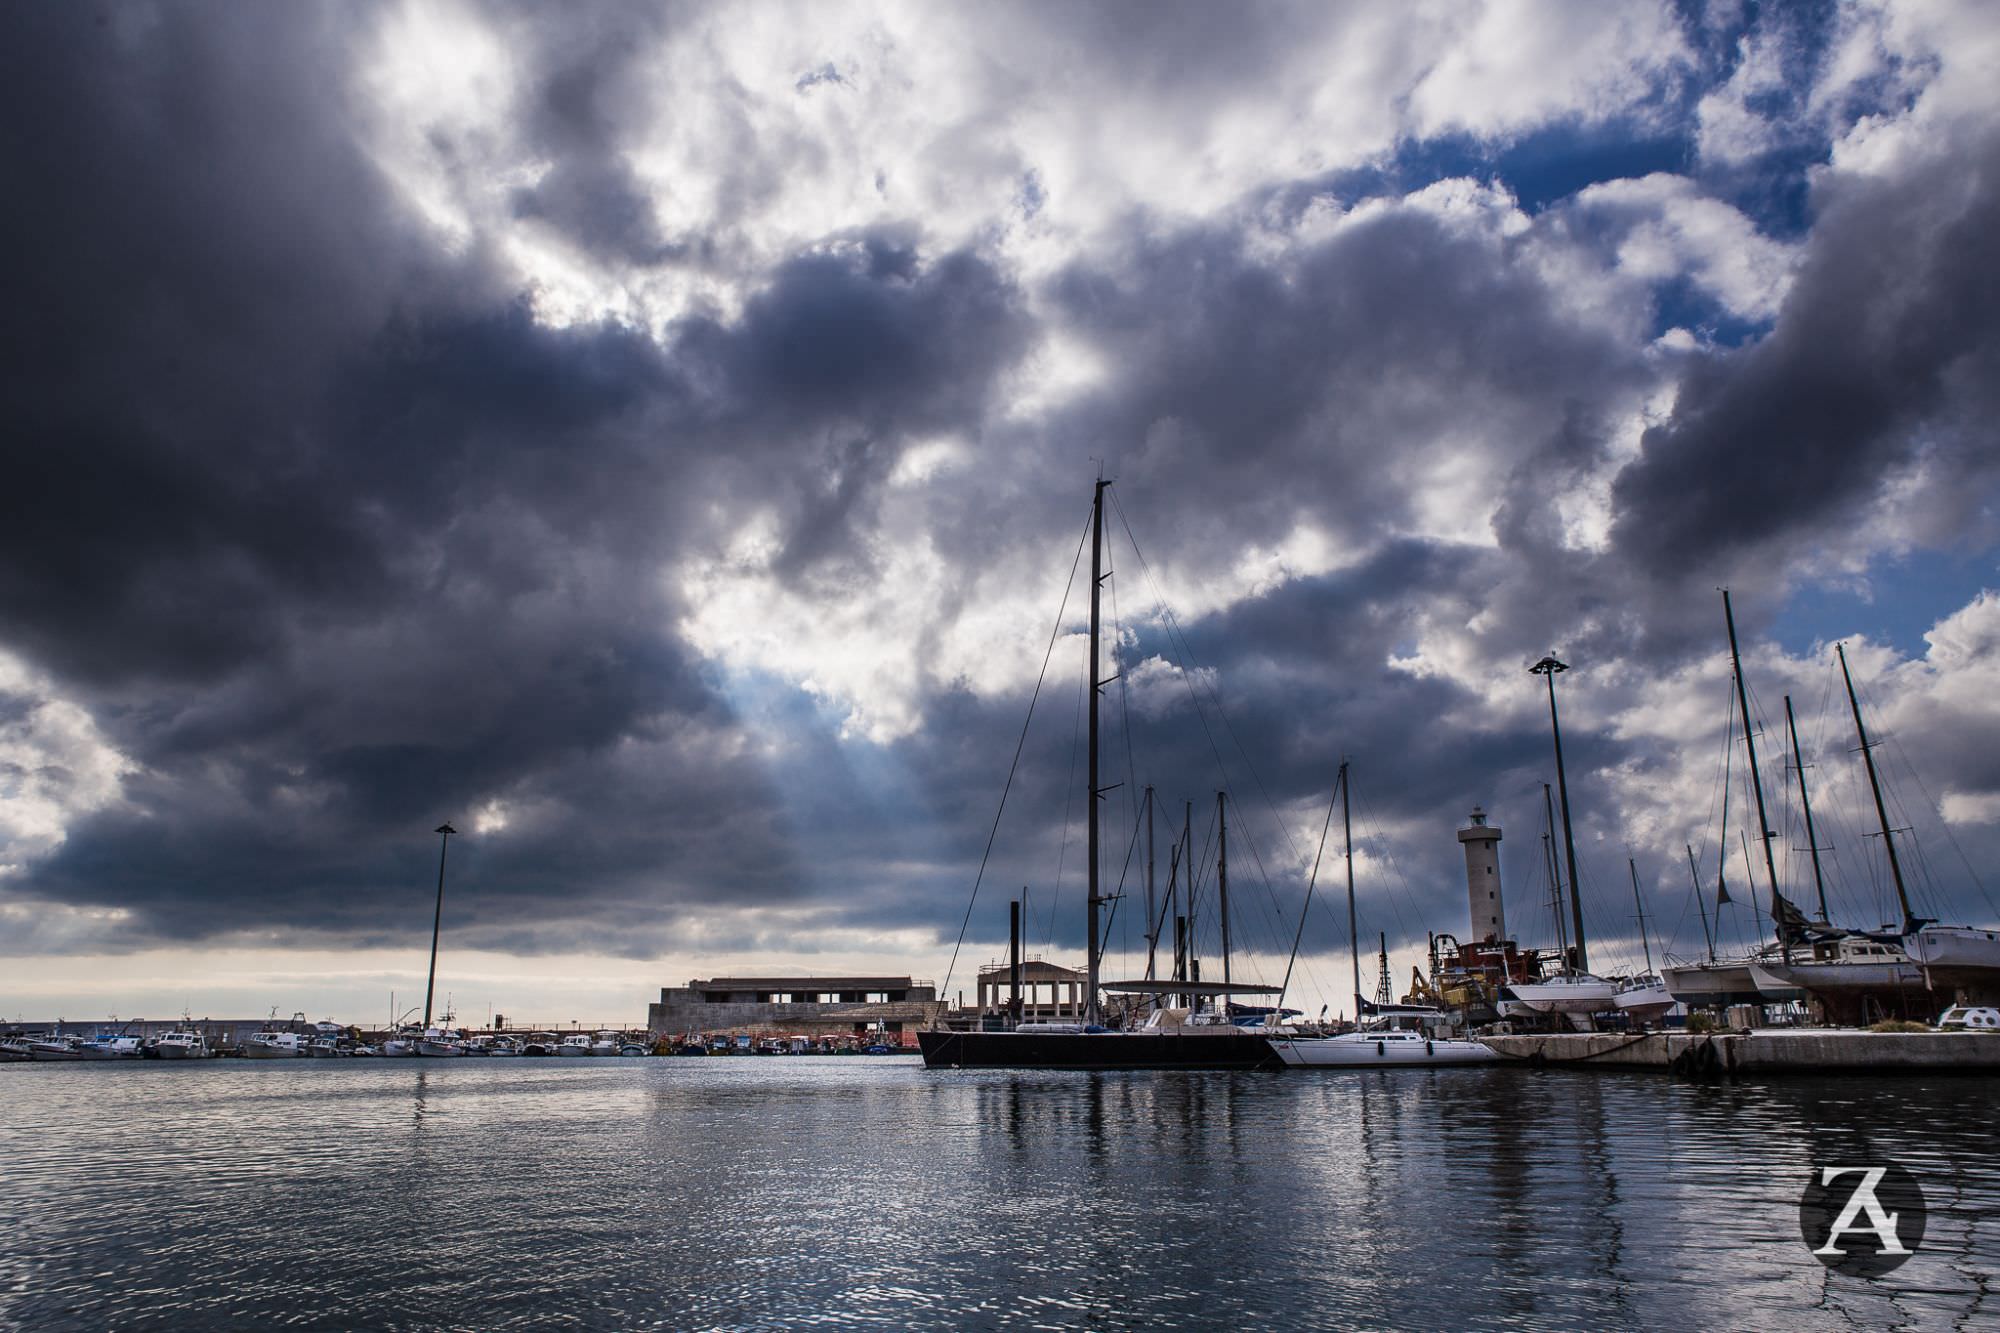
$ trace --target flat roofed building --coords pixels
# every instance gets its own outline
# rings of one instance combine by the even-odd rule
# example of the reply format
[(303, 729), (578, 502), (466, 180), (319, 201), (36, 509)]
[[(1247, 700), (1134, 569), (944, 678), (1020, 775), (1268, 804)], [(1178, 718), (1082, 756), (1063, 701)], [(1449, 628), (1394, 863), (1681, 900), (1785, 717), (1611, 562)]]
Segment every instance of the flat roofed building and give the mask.
[(662, 987), (659, 1002), (649, 1006), (649, 1029), (654, 1036), (751, 1031), (822, 1033), (874, 1030), (897, 1032), (926, 1025), (941, 1012), (933, 984), (900, 976), (766, 977), (750, 976), (691, 980), (685, 987)]

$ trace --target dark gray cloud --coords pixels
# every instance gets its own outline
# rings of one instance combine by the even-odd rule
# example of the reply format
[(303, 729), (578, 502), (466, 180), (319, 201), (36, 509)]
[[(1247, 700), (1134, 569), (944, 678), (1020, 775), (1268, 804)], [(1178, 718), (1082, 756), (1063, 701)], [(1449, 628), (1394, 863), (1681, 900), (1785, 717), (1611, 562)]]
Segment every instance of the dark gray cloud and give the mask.
[(1880, 179), (1840, 180), (1823, 189), (1805, 265), (1774, 331), (1755, 345), (1702, 358), (1689, 369), (1671, 420), (1647, 433), (1643, 458), (1618, 478), (1616, 542), (1635, 563), (1658, 575), (1752, 567), (1783, 544), (1831, 547), (1894, 480), (1918, 465), (1947, 479), (1939, 490), (1991, 490), (1994, 435), (1990, 417), (1975, 417), (1967, 409), (1987, 402), (2000, 365), (2000, 327), (1993, 314), (2000, 289), (2000, 258), (1990, 240), (2000, 223), (2000, 135), (1989, 135), (1911, 171)]
[[(295, 22), (212, 23), (178, 12), (133, 35), (82, 13), (34, 15), (14, 50), (9, 152), (19, 193), (44, 205), (9, 215), (13, 253), (36, 256), (24, 299), (4, 316), (16, 484), (6, 488), (0, 606), (7, 641), (93, 708), (111, 742), (141, 766), (122, 805), (82, 821), (26, 887), (35, 897), (136, 909), (151, 932), (185, 939), (232, 928), (395, 933), (423, 882), (428, 826), (494, 801), (516, 813), (505, 860), (489, 860), (470, 836), (462, 867), (481, 884), (466, 916), (523, 948), (619, 944), (625, 912), (680, 901), (782, 901), (803, 891), (773, 786), (730, 739), (731, 707), (678, 641), (672, 559), (717, 535), (709, 502), (750, 487), (785, 506), (796, 568), (830, 559), (854, 517), (847, 511), (910, 436), (977, 413), (985, 385), (1021, 343), (1012, 289), (973, 255), (919, 256), (912, 236), (868, 236), (775, 270), (737, 322), (689, 321), (661, 343), (613, 325), (544, 328), (475, 255), (452, 259), (426, 242), (340, 127), (346, 111), (338, 84), (296, 77), (342, 34)], [(557, 74), (543, 119), (589, 137), (589, 59)]]
[[(1313, 239), (1275, 243), (1257, 216), (1138, 217), (1029, 288), (993, 236), (940, 245), (917, 218), (830, 230), (750, 273), (727, 312), (693, 304), (658, 329), (593, 318), (554, 328), (487, 238), (455, 246), (410, 212), (358, 141), (351, 31), (333, 14), (60, 10), (18, 14), (0, 51), (0, 154), (17, 207), (0, 222), (20, 298), (0, 311), (12, 484), (0, 490), (0, 636), (136, 763), (120, 802), (86, 815), (9, 890), (24, 899), (132, 910), (128, 942), (255, 930), (285, 941), (405, 942), (424, 917), (439, 818), (468, 831), (453, 857), (467, 939), (513, 950), (666, 951), (682, 921), (741, 907), (788, 907), (809, 926), (719, 925), (778, 952), (813, 949), (819, 929), (956, 932), (1026, 702), (931, 669), (993, 575), (1041, 591), (1072, 553), (1095, 457), (1117, 475), (1116, 542), (1128, 516), (1154, 570), (1208, 600), (1177, 641), (1155, 620), (1148, 574), (1125, 552), (1112, 586), (1131, 644), (1124, 665), (1188, 650), (1212, 675), (1227, 721), (1161, 697), (1116, 716), (1114, 776), (1196, 804), (1199, 842), (1217, 785), (1236, 791), (1246, 926), (1268, 950), (1302, 891), (1296, 830), (1352, 754), (1368, 849), (1402, 871), (1367, 882), (1369, 924), (1404, 945), (1462, 914), (1455, 823), (1478, 801), (1506, 823), (1510, 906), (1528, 934), (1548, 747), (1537, 684), (1518, 667), (1556, 646), (1579, 665), (1569, 754), (1598, 930), (1628, 934), (1621, 863), (1640, 816), (1630, 790), (1679, 782), (1675, 746), (1621, 732), (1618, 709), (1719, 648), (1715, 579), (1754, 571), (1777, 581), (1893, 479), (1926, 468), (1967, 510), (1934, 518), (1936, 540), (1966, 531), (1991, 486), (1993, 146), (1890, 186), (1829, 185), (1794, 294), (1770, 336), (1735, 351), (1662, 356), (1555, 277), (1560, 225), (1497, 226), (1393, 198)], [(510, 207), (615, 275), (747, 264), (742, 216), (807, 148), (721, 116), (714, 218), (670, 236), (632, 158), (662, 92), (637, 52), (668, 26), (658, 16), (501, 14), (520, 80), (513, 132), (552, 167)], [(768, 521), (776, 548), (756, 574), (804, 604), (855, 612), (841, 649), (902, 662), (917, 726), (878, 743), (842, 739), (839, 701), (689, 646), (683, 573)], [(974, 947), (998, 937), (1007, 894), (1033, 884), (1058, 946), (1080, 937), (1075, 661), (1062, 660), (1040, 705), (973, 927)], [(1220, 98), (1288, 49), (1298, 29), (1195, 9), (1152, 35), (1121, 77), (1133, 96)], [(1611, 543), (1577, 539), (1574, 507), (1619, 465), (1621, 424), (1684, 370), (1673, 413), (1610, 485)], [(1015, 411), (1049, 332), (1090, 347), (1102, 376), (1050, 408)], [(1244, 551), (1317, 533), (1337, 558), (1247, 590)], [(1122, 42), (1128, 15), (1050, 7), (1042, 36), (1102, 51)], [(1459, 672), (1397, 666), (1426, 641), (1519, 676), (1497, 706)], [(940, 566), (931, 605), (913, 618), (889, 578), (899, 539)], [(913, 444), (943, 439), (963, 464), (902, 499), (897, 470)], [(817, 61), (787, 75), (811, 98), (849, 95)], [(1130, 787), (1105, 804), (1115, 863), (1130, 833)], [(444, 138), (434, 149), (476, 173), (480, 145)], [(1011, 164), (1023, 194), (1054, 210), (1030, 164)], [(1664, 847), (1647, 847), (1649, 883), (1676, 883)], [(1772, 617), (1775, 593), (1740, 609), (1750, 633)], [(1336, 944), (1345, 924), (1316, 916), (1307, 944)]]

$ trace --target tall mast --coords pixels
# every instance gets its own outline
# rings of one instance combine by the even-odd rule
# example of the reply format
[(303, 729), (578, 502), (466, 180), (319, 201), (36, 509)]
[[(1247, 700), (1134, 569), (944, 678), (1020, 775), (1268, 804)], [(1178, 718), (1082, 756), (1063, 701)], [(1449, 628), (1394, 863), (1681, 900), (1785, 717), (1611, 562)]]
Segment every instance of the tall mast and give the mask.
[(1545, 676), (1547, 680), (1561, 808), (1564, 844), (1575, 939), (1575, 971), (1588, 972), (1588, 960), (1570, 813), (1555, 696), (1554, 677), (1569, 668), (1550, 654), (1530, 668), (1531, 673)]
[(1196, 881), (1192, 855), (1192, 800), (1187, 798), (1184, 802), (1184, 820), (1182, 834), (1181, 869), (1184, 909), (1187, 925), (1182, 949), (1180, 979), (1186, 981), (1193, 979), (1197, 955), (1195, 939), (1196, 925)]
[(1916, 918), (1910, 903), (1872, 754), (1872, 747), (1867, 737), (1852, 680), (1844, 654), (1844, 645), (1836, 644), (1839, 659), (1873, 796), (1899, 902), (1904, 918), (1904, 929), (1906, 934), (1916, 929)]
[(427, 1032), (431, 1024), (431, 995), (437, 988), (438, 964), (438, 928), (444, 924), (444, 854), (451, 849), (451, 835), (459, 831), (448, 824), (440, 824), (430, 832), (444, 835), (438, 839), (438, 879), (437, 910), (431, 913), (431, 973), (424, 983), (424, 1027)]
[(1151, 981), (1155, 976), (1158, 929), (1155, 914), (1155, 867), (1154, 787), (1149, 784), (1144, 789), (1147, 835), (1146, 885), (1147, 957), (1145, 979)]
[(1100, 879), (1099, 780), (1099, 694), (1100, 604), (1101, 600), (1103, 492), (1108, 483), (1100, 477), (1095, 484), (1092, 525), (1092, 578), (1090, 590), (1088, 684), (1088, 757), (1087, 780), (1089, 792), (1087, 823), (1087, 983), (1084, 1020), (1094, 1024), (1098, 1016)]
[[(1218, 910), (1220, 922), (1223, 974), (1223, 981), (1226, 988), (1231, 981), (1231, 945), (1226, 846), (1226, 792), (1217, 791), (1218, 832)], [(1224, 994), (1224, 1013), (1228, 1011), (1229, 996)]]
[(1634, 860), (1628, 857), (1628, 870), (1630, 874), (1634, 895), (1638, 921), (1646, 963), (1646, 974), (1652, 974), (1653, 968), (1645, 925), (1645, 917), (1636, 872), (1636, 866)]
[[(1549, 784), (1544, 783), (1546, 831), (1544, 838), (1545, 861), (1552, 888), (1552, 912), (1558, 939), (1558, 950), (1564, 960), (1566, 971), (1571, 967), (1571, 961), (1562, 910), (1563, 900), (1563, 884), (1560, 870), (1555, 860), (1553, 846), (1555, 816)], [(1574, 885), (1570, 889), (1573, 896)]]
[(1742, 669), (1729, 592), (1726, 588), (1722, 592), (1739, 710), (1744, 722), (1744, 737), (1751, 782), (1757, 811), (1768, 885), (1772, 898), (1772, 913), (1774, 932), (1782, 950), (1789, 950), (1780, 921), (1779, 894), (1771, 845), (1772, 837), (1759, 775), (1754, 737), (1747, 701), (1747, 691)]
[(1690, 844), (1685, 844), (1692, 882), (1703, 928), (1708, 960), (1712, 964), (1715, 960), (1714, 940), (1710, 931), (1696, 859)]
[(1791, 698), (1788, 694), (1783, 697), (1794, 767), (1798, 775), (1801, 802), (1818, 900), (1820, 922), (1828, 922), (1829, 917), (1821, 864), (1803, 764), (1794, 718)]
[(1357, 1005), (1357, 1026), (1361, 1012), (1361, 1002), (1357, 912), (1356, 905), (1347, 760), (1342, 761), (1338, 777), (1341, 792), (1347, 900), (1349, 909), (1350, 943), (1353, 967), (1354, 992)]

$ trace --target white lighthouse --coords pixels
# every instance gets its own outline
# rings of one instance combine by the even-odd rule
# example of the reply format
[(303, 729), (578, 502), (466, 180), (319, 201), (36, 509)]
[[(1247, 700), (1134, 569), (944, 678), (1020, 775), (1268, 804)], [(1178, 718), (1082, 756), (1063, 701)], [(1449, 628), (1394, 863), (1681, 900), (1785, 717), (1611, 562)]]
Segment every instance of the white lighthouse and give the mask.
[(1494, 943), (1506, 940), (1498, 861), (1498, 844), (1502, 837), (1501, 829), (1487, 825), (1484, 810), (1476, 805), (1470, 815), (1470, 826), (1459, 830), (1457, 836), (1465, 852), (1470, 917), (1470, 942), (1475, 943)]

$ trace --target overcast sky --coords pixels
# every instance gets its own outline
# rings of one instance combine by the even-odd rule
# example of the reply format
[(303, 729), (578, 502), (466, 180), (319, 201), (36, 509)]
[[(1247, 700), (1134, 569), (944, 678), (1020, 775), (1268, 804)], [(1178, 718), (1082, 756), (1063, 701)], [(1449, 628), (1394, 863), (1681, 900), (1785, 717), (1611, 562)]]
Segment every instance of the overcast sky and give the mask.
[[(1240, 976), (1280, 974), (1340, 760), (1352, 759), (1364, 937), (1387, 933), (1401, 983), (1430, 931), (1467, 929), (1458, 828), (1477, 802), (1501, 825), (1509, 926), (1525, 945), (1548, 945), (1541, 783), (1553, 780), (1545, 693), (1525, 666), (1553, 648), (1574, 668), (1559, 681), (1587, 914), (1601, 971), (1638, 961), (1627, 857), (1635, 861), (1656, 948), (1701, 949), (1685, 846), (1744, 899), (1742, 746), (1722, 776), (1731, 691), (1719, 593), (1733, 589), (1786, 893), (1814, 906), (1781, 702), (1792, 696), (1837, 922), (1872, 926), (1895, 916), (1831, 645), (1846, 642), (1927, 916), (1992, 925), (2000, 857), (2000, 16), (1990, 4), (452, 5), (401, 6), (15, 5), (0, 21), (5, 477), (0, 517), (0, 1015), (322, 1012), (372, 1022), (422, 989), (441, 820), (454, 822), (440, 979), (464, 1016), (639, 1021), (649, 988), (728, 971), (908, 971), (960, 989), (1005, 946), (1006, 900), (1028, 885), (1034, 950), (1080, 958), (1082, 580), (1063, 599), (1098, 470), (1113, 478), (1108, 619), (1106, 882), (1124, 881), (1107, 970), (1140, 968), (1140, 881), (1125, 866), (1139, 788), (1156, 786), (1161, 867), (1190, 800), (1208, 913), (1214, 792), (1228, 787)], [(1313, 911), (1300, 1002), (1345, 1007), (1345, 913)], [(1018, 741), (1021, 760), (976, 904), (966, 913)], [(1733, 907), (1723, 937), (1749, 943), (1760, 923)]]

